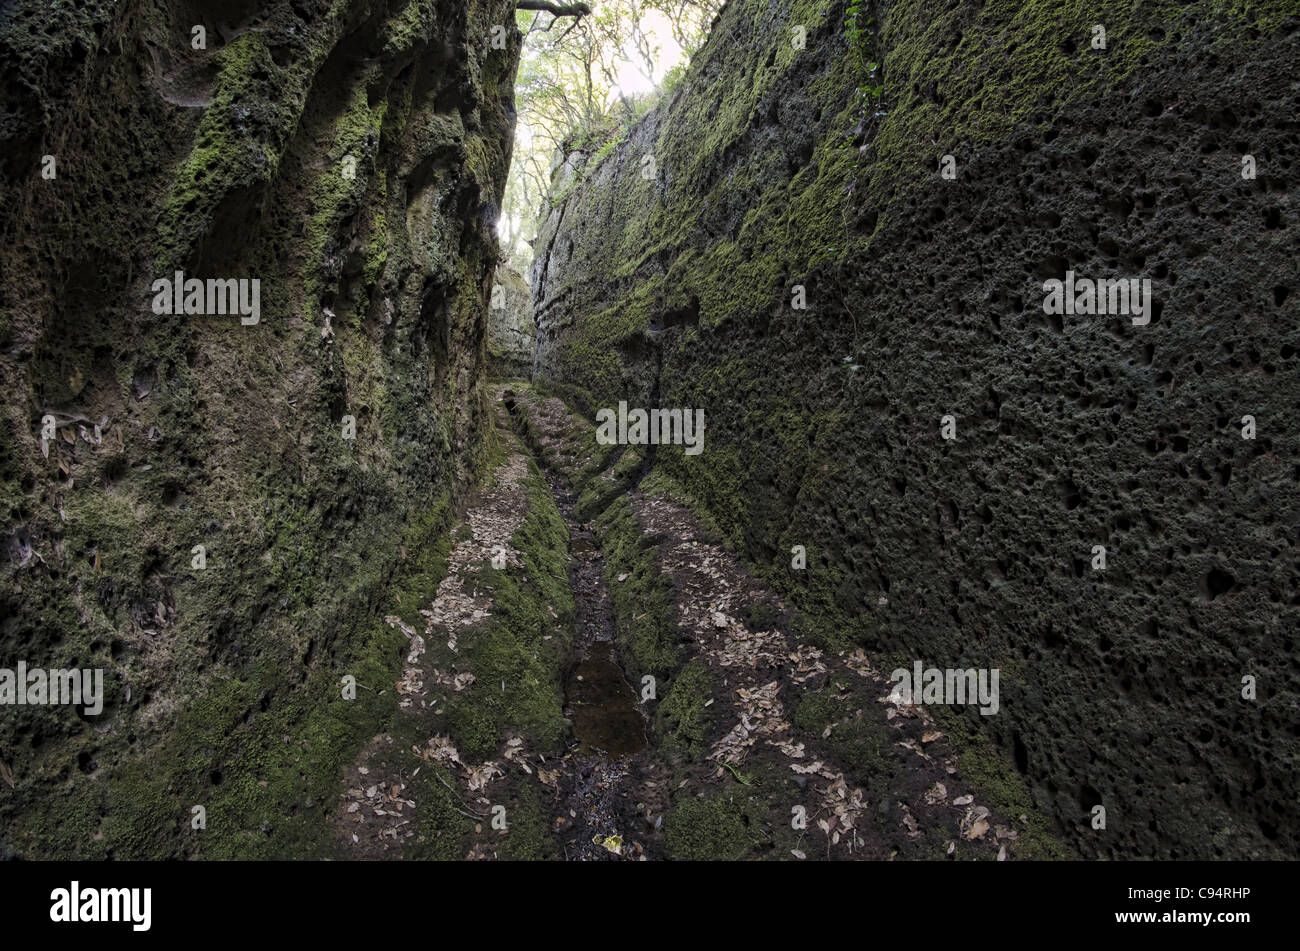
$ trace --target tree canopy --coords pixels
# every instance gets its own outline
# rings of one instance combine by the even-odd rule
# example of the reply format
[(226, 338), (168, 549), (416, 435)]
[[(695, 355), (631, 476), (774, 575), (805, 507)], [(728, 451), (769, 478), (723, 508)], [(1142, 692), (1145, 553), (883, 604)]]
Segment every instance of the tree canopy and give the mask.
[(553, 163), (567, 148), (620, 135), (656, 101), (660, 93), (679, 77), (687, 60), (703, 43), (723, 0), (604, 0), (597, 4), (520, 0), (516, 5), (517, 25), (525, 39), (516, 87), (518, 118), (513, 161), (498, 229), (504, 254), (511, 265), (524, 272), (532, 263), (531, 241), (547, 197)]

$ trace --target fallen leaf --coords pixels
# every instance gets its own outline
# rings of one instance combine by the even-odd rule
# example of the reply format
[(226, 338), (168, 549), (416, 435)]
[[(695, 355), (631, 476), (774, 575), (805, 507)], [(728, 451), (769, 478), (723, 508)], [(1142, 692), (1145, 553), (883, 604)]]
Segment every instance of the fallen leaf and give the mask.
[(968, 832), (966, 837), (972, 840), (983, 836), (989, 831), (989, 824), (987, 820), (983, 819), (979, 819), (972, 824)]
[(922, 739), (922, 743), (929, 743), (937, 740), (944, 735), (939, 731), (929, 731), (923, 734)]
[(903, 825), (907, 828), (909, 838), (918, 838), (921, 834), (919, 825), (906, 806), (902, 806), (903, 818)]

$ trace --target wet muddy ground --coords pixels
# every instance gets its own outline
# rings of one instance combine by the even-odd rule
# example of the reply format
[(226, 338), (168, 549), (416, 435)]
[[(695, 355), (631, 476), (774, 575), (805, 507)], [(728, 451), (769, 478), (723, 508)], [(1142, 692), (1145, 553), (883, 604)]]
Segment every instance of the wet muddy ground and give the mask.
[(565, 716), (572, 722), (573, 745), (563, 761), (558, 782), (560, 801), (555, 826), (566, 858), (585, 860), (641, 859), (658, 856), (657, 829), (662, 827), (662, 814), (645, 801), (656, 786), (648, 753), (647, 722), (637, 694), (619, 663), (614, 643), (614, 615), (605, 578), (604, 561), (588, 527), (578, 523), (574, 515), (576, 500), (559, 475), (551, 471), (546, 477), (570, 533), (570, 580), (575, 600), (575, 662), (565, 681)]

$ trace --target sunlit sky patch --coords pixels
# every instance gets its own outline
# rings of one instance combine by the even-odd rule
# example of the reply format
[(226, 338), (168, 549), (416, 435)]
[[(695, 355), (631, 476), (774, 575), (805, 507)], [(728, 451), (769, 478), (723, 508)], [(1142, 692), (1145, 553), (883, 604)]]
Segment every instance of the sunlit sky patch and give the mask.
[(653, 76), (647, 77), (630, 39), (623, 49), (623, 59), (618, 69), (616, 91), (628, 99), (653, 91), (670, 69), (682, 62), (685, 53), (674, 39), (669, 23), (662, 13), (655, 11), (647, 11), (642, 18), (642, 27), (656, 51)]

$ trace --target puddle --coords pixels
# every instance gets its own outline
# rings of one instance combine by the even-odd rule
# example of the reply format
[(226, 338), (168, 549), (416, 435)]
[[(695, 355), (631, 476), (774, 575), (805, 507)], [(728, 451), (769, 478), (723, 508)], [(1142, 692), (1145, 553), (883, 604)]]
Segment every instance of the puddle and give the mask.
[(583, 752), (607, 758), (614, 758), (640, 752), (647, 747), (646, 720), (640, 709), (639, 698), (620, 665), (613, 645), (614, 617), (608, 588), (604, 578), (604, 561), (590, 529), (573, 521), (574, 497), (551, 477), (550, 484), (562, 514), (570, 529), (570, 550), (574, 558), (570, 571), (570, 579), (575, 598), (575, 627), (578, 662), (565, 681), (565, 716), (571, 720), (573, 733)]
[(623, 671), (613, 660), (612, 645), (608, 642), (598, 642), (590, 645), (586, 656), (571, 672), (565, 686), (567, 713), (573, 724), (573, 733), (586, 751), (616, 756), (638, 752), (646, 747), (645, 721), (638, 709), (636, 695), (626, 680)]

